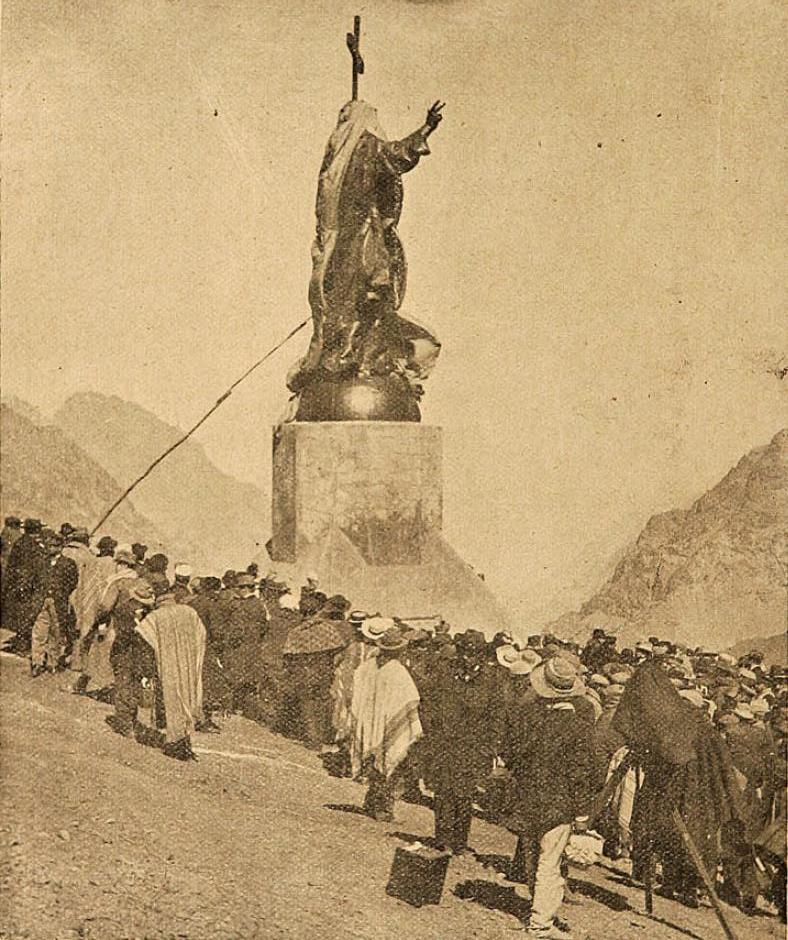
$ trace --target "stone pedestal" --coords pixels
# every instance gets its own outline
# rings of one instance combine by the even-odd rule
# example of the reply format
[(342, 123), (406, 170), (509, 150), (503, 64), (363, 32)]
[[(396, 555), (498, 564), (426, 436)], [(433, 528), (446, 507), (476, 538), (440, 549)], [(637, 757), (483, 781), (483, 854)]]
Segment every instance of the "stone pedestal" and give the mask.
[(442, 523), (442, 430), (413, 422), (353, 422), (307, 422), (284, 424), (274, 438), (273, 462), (272, 558), (277, 562), (294, 563), (333, 527), (343, 533), (368, 565), (420, 564), (425, 535), (429, 532), (440, 532)]
[(442, 429), (413, 422), (351, 421), (345, 422), (292, 422), (274, 431), (272, 538), (267, 549), (281, 576), (295, 589), (310, 575), (317, 578), (321, 590), (328, 594), (344, 594), (355, 608), (405, 619), (443, 617), (456, 631), (473, 627), (489, 635), (513, 628), (507, 614), (472, 568), (463, 561), (442, 536)]

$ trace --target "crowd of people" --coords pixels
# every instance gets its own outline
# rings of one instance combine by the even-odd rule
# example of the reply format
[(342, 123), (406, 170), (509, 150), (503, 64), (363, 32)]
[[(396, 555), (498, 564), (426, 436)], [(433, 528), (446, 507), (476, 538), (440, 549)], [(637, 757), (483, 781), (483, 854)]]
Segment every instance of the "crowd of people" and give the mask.
[[(584, 645), (543, 633), (517, 639), (501, 632), (489, 641), (480, 629), (456, 633), (440, 618), (406, 622), (354, 609), (347, 597), (325, 594), (314, 576), (296, 588), (272, 569), (261, 577), (256, 564), (218, 576), (194, 577), (188, 564), (175, 564), (141, 544), (120, 546), (108, 535), (92, 543), (88, 531), (65, 523), (56, 531), (36, 520), (7, 517), (0, 539), (3, 627), (13, 634), (7, 647), (30, 660), (30, 677), (70, 670), (69, 690), (113, 702), (110, 730), (176, 759), (194, 759), (190, 736), (196, 731), (219, 733), (222, 716), (237, 712), (318, 750), (331, 772), (359, 779), (367, 785), (363, 809), (376, 820), (391, 821), (398, 797), (432, 803), (435, 847), (448, 853), (467, 853), (472, 817), (480, 814), (517, 834), (517, 849), (502, 879), (526, 885), (531, 899), (529, 934), (543, 939), (572, 936), (559, 914), (566, 890), (566, 854), (593, 827), (609, 859), (631, 859), (633, 880), (657, 884), (656, 893), (694, 908), (716, 893), (751, 915), (761, 896), (771, 901), (785, 921), (786, 742), (788, 738), (788, 677), (783, 667), (766, 668), (757, 651), (740, 658), (652, 637), (620, 650), (615, 635), (599, 628)], [(685, 833), (702, 863), (693, 861)]]

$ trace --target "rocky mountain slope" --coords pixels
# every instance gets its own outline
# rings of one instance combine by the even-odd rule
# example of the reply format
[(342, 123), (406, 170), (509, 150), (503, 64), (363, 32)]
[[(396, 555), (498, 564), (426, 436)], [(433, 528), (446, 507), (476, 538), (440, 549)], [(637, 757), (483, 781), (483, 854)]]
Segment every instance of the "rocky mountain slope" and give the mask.
[(788, 430), (782, 430), (766, 445), (749, 453), (715, 486), (686, 510), (674, 510), (653, 516), (615, 569), (609, 581), (577, 612), (565, 615), (550, 626), (561, 635), (583, 637), (596, 625), (615, 629), (623, 641), (654, 634), (723, 650), (744, 639), (776, 634), (786, 629), (786, 584), (788, 580)]
[(759, 650), (764, 656), (765, 665), (779, 664), (783, 665), (788, 664), (788, 633), (782, 632), (772, 636), (743, 639), (727, 651), (738, 658), (753, 650)]
[[(3, 444), (0, 453), (0, 513), (39, 517), (54, 527), (65, 521), (91, 528), (121, 492), (121, 485), (58, 428), (36, 424), (5, 401), (0, 408), (0, 435)], [(138, 511), (132, 502), (127, 501), (119, 507), (106, 531), (110, 532), (121, 542), (144, 541), (153, 549), (167, 543), (166, 536), (147, 518)]]
[[(188, 560), (203, 572), (243, 567), (258, 553), (268, 536), (270, 511), (269, 500), (261, 491), (222, 472), (208, 459), (201, 445), (190, 439), (170, 456), (133, 492), (135, 506), (165, 530), (176, 545), (189, 545), (188, 553), (172, 560)], [(149, 411), (115, 396), (109, 397), (93, 393), (72, 395), (54, 415), (54, 423), (124, 486), (132, 481), (160, 454), (181, 436), (182, 431), (162, 421)]]

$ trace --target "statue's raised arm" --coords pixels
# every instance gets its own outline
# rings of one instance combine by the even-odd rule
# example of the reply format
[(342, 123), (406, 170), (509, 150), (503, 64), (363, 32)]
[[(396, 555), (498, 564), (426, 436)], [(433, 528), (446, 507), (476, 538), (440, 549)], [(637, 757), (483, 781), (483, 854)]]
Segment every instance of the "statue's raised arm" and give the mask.
[[(388, 141), (378, 123), (377, 111), (365, 102), (353, 100), (341, 109), (336, 127), (327, 145), (319, 177), (316, 210), (316, 234), (312, 250), (313, 268), (309, 291), (314, 330), (308, 353), (296, 366), (287, 380), (290, 388), (299, 395), (298, 420), (337, 420), (367, 418), (382, 420), (419, 420), (420, 380), (426, 377), (441, 347), (431, 333), (398, 315), (406, 286), (406, 262), (397, 230), (403, 199), (402, 174), (414, 168), (422, 157), (430, 153), (427, 141), (442, 120), (443, 103), (437, 100), (427, 112), (425, 123), (402, 140)], [(367, 393), (349, 394), (361, 385)], [(352, 402), (366, 402), (361, 410)]]

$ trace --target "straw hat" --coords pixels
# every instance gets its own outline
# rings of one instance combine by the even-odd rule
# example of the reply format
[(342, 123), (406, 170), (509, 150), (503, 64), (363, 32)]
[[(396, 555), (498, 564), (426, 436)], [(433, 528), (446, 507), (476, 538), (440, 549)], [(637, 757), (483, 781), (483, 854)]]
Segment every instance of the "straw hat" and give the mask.
[(363, 636), (372, 641), (376, 641), (386, 633), (386, 631), (395, 626), (395, 621), (391, 618), (376, 616), (365, 619), (360, 629)]
[(739, 703), (734, 710), (734, 714), (741, 720), (750, 722), (755, 720), (755, 716), (750, 706), (744, 703)]
[(691, 688), (680, 689), (679, 694), (682, 698), (699, 708), (705, 708), (707, 704), (701, 692), (697, 689)]
[(573, 665), (565, 658), (556, 656), (535, 668), (531, 674), (531, 685), (540, 697), (552, 699), (559, 699), (575, 697), (583, 695), (585, 691), (585, 686)]
[(519, 658), (509, 667), (511, 674), (521, 676), (532, 674), (533, 670), (541, 664), (542, 660), (538, 653), (532, 649), (526, 649), (520, 652)]
[(512, 644), (504, 644), (496, 648), (496, 656), (498, 663), (502, 666), (509, 668), (521, 658), (521, 652)]

